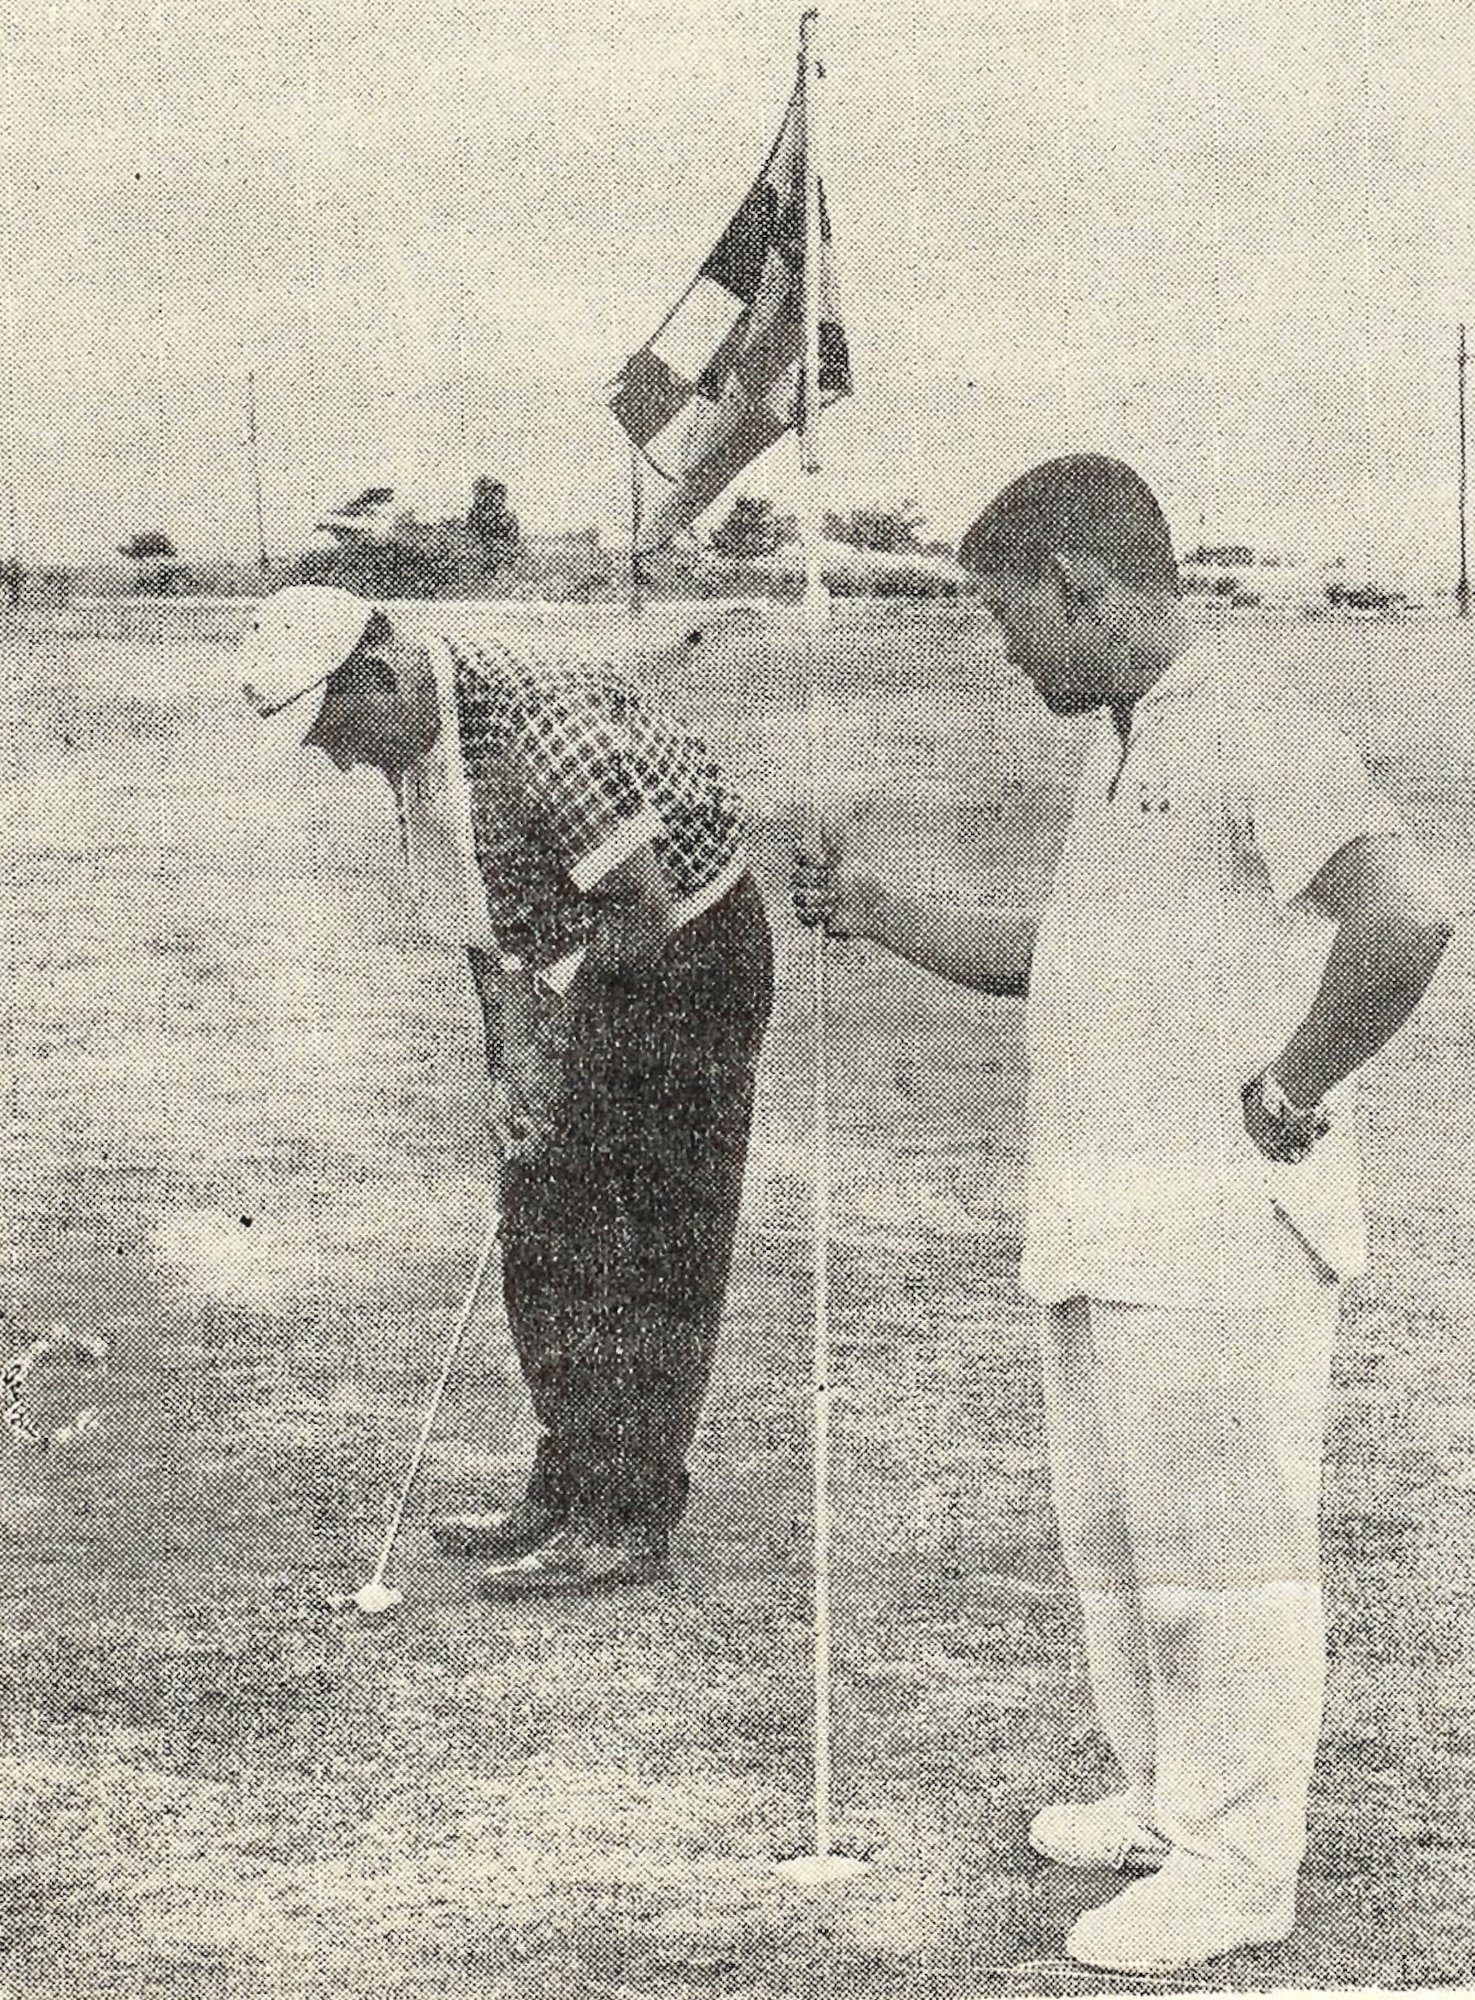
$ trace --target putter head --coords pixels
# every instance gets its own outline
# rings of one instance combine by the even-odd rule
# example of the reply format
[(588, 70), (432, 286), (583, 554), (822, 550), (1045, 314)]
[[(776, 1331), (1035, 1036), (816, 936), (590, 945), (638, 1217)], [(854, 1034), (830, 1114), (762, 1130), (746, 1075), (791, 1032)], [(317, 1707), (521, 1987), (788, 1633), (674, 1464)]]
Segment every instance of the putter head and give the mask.
[(327, 1595), (328, 1608), (336, 1612), (355, 1610), (366, 1615), (376, 1615), (396, 1607), (403, 1601), (403, 1592), (370, 1580), (354, 1592), (334, 1592)]
[(798, 1885), (808, 1887), (842, 1883), (852, 1880), (869, 1871), (871, 1864), (866, 1860), (851, 1856), (832, 1853), (824, 1855), (800, 1855), (773, 1864), (773, 1872)]

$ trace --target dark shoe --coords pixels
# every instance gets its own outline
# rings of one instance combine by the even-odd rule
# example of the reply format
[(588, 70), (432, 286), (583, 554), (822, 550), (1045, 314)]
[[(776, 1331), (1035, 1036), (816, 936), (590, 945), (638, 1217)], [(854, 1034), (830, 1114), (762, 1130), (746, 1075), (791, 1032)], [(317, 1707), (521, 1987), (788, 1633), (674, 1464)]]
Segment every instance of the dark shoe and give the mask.
[(505, 1563), (526, 1555), (546, 1543), (565, 1523), (568, 1509), (526, 1496), (509, 1509), (482, 1514), (467, 1514), (442, 1517), (431, 1522), (431, 1537), (442, 1554), (459, 1557), (487, 1557)]
[(623, 1530), (611, 1537), (572, 1522), (538, 1548), (515, 1560), (495, 1564), (482, 1573), (479, 1586), (483, 1595), (499, 1601), (533, 1596), (586, 1595), (665, 1580), (670, 1575), (665, 1534), (651, 1529)]

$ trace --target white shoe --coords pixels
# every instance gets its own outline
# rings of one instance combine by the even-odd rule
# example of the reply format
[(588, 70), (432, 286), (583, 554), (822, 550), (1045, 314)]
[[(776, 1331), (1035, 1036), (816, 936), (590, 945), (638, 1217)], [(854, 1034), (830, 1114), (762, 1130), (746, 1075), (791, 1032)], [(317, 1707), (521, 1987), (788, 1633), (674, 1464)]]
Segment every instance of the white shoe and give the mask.
[(1103, 1906), (1083, 1912), (1066, 1935), (1065, 1950), (1076, 1961), (1108, 1971), (1137, 1974), (1171, 1973), (1195, 1966), (1241, 1948), (1281, 1941), (1291, 1934), (1295, 1920), (1295, 1884), (1261, 1882), (1239, 1870), (1180, 1851), (1172, 1852), (1155, 1876), (1131, 1884)]
[(1062, 1801), (1042, 1809), (1029, 1824), (1028, 1839), (1033, 1850), (1048, 1859), (1075, 1869), (1113, 1869), (1147, 1873), (1159, 1867), (1168, 1851), (1168, 1843), (1134, 1814), (1126, 1793), (1091, 1801)]

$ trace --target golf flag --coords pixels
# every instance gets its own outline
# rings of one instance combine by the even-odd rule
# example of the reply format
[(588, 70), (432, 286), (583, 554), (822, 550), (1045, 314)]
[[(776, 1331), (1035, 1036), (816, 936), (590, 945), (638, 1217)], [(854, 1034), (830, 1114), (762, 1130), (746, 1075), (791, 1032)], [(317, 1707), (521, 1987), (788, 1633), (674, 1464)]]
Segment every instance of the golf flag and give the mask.
[[(804, 349), (805, 217), (804, 92), (802, 82), (793, 95), (765, 167), (688, 290), (652, 338), (625, 364), (610, 408), (656, 477), (645, 482), (646, 502), (635, 548), (658, 548), (695, 519), (748, 463), (799, 422)], [(821, 240), (819, 284), (820, 357), (818, 389), (821, 407), (852, 392), (849, 355), (840, 315), (828, 220), (820, 187)]]

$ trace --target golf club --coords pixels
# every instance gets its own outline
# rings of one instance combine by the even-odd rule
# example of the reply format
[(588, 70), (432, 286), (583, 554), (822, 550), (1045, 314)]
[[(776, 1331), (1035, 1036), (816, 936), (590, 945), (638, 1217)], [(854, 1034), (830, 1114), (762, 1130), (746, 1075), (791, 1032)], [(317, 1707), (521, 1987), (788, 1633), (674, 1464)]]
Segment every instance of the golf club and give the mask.
[(334, 1609), (354, 1609), (367, 1616), (377, 1615), (398, 1606), (403, 1600), (403, 1591), (385, 1585), (387, 1569), (453, 1367), (480, 1296), (499, 1239), (501, 1224), (500, 1208), (492, 1208), (486, 1239), (455, 1323), (435, 1388), (391, 1519), (371, 1577), (354, 1592), (332, 1598)]

